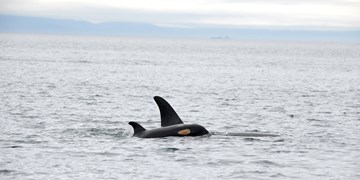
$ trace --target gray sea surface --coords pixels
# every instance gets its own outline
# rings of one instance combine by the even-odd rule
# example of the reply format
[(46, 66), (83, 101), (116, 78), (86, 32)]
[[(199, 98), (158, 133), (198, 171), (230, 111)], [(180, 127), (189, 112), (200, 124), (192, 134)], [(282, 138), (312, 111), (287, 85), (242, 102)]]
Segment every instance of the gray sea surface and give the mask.
[[(360, 179), (360, 44), (327, 42), (283, 42), (198, 39), (173, 39), (106, 37), (0, 34), (0, 179)], [(160, 118), (158, 109), (152, 98), (157, 95), (167, 99), (185, 123), (197, 123), (214, 132), (249, 132), (257, 131), (279, 134), (279, 137), (258, 137), (252, 138), (226, 136), (194, 137), (174, 137), (150, 139), (133, 138), (129, 121), (135, 121), (150, 129), (160, 127)]]

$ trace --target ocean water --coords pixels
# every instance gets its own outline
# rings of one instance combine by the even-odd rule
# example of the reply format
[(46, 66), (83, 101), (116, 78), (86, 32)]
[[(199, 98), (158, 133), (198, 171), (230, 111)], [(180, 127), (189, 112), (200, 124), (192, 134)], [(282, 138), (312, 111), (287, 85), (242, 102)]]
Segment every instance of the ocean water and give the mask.
[[(0, 34), (0, 179), (360, 179), (360, 44), (346, 44), (330, 42), (288, 42), (187, 39), (167, 39), (145, 38), (64, 36)], [(279, 137), (261, 137), (253, 138), (222, 136), (200, 137), (173, 137), (154, 139), (133, 138), (129, 121), (135, 121), (150, 129), (160, 127), (160, 119), (158, 109), (153, 99), (155, 95), (165, 97), (185, 122), (201, 124), (210, 131), (223, 132), (234, 132), (257, 131), (279, 134)]]

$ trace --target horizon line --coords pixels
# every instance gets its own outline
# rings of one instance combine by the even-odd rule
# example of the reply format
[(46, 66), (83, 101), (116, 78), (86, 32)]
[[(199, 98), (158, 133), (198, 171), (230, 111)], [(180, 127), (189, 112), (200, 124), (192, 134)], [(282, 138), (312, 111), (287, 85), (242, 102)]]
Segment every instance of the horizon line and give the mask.
[(0, 16), (16, 17), (23, 18), (35, 18), (51, 20), (60, 21), (70, 21), (86, 23), (94, 25), (111, 24), (135, 24), (150, 25), (161, 28), (165, 28), (188, 29), (230, 29), (228, 30), (235, 29), (249, 29), (264, 30), (287, 31), (312, 31), (316, 32), (320, 31), (349, 32), (360, 31), (360, 28), (348, 28), (332, 27), (334, 28), (312, 26), (286, 25), (282, 26), (278, 25), (269, 26), (263, 25), (239, 25), (235, 26), (223, 25), (211, 25), (193, 24), (189, 25), (189, 24), (185, 25), (179, 24), (171, 24), (167, 23), (167, 24), (161, 23), (163, 24), (149, 23), (144, 22), (126, 21), (115, 21), (93, 22), (85, 20), (76, 19), (60, 18), (53, 17), (35, 16), (20, 15), (6, 14), (0, 13)]

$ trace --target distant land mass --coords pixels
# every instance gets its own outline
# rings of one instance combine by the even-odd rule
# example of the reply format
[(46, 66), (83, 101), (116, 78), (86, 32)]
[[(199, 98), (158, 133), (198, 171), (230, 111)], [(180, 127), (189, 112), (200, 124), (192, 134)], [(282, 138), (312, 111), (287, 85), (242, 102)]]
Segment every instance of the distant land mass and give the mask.
[(37, 17), (18, 16), (8, 15), (0, 15), (0, 32), (5, 33), (20, 33), (53, 34), (78, 35), (98, 35), (121, 36), (150, 37), (177, 37), (200, 38), (223, 39), (265, 40), (290, 40), (313, 41), (335, 41), (360, 42), (360, 30), (296, 30), (274, 29), (248, 28), (227, 28), (215, 27), (211, 28), (207, 27), (188, 28), (176, 27), (164, 27), (151, 24), (114, 22), (108, 23), (92, 23), (84, 21), (56, 19)]

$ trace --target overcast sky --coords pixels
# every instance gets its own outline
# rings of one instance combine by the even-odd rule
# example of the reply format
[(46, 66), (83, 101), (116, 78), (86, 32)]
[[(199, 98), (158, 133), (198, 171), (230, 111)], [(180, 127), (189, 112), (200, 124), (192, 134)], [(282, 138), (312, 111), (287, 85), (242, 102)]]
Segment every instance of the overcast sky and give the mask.
[(82, 20), (96, 23), (103, 22), (133, 22), (148, 23), (165, 26), (194, 27), (211, 27), (215, 26), (228, 27), (255, 27), (278, 28), (303, 29), (360, 29), (360, 0), (250, 0), (146, 0), (44, 0), (0, 0), (0, 14), (13, 15), (38, 16), (43, 17)]

